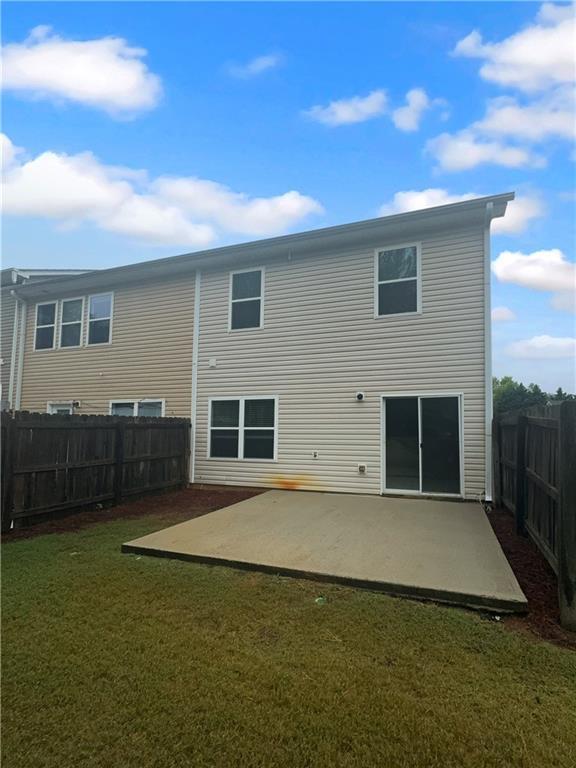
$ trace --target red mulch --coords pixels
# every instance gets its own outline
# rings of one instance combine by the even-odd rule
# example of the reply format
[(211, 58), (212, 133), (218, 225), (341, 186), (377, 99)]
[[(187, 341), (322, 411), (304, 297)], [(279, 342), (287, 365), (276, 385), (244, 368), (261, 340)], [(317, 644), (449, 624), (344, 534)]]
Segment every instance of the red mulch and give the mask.
[(562, 628), (559, 622), (559, 613), (557, 579), (550, 566), (531, 539), (517, 534), (513, 516), (505, 510), (496, 509), (488, 515), (490, 522), (504, 552), (528, 601), (528, 613), (523, 616), (510, 616), (503, 619), (505, 625), (567, 648), (576, 650), (576, 634)]
[(74, 532), (97, 523), (124, 518), (131, 518), (154, 514), (159, 520), (166, 519), (172, 524), (201, 516), (215, 510), (244, 500), (263, 492), (262, 489), (239, 487), (204, 486), (163, 493), (132, 500), (117, 506), (100, 509), (90, 509), (47, 520), (24, 528), (14, 529), (2, 535), (2, 543), (48, 534)]

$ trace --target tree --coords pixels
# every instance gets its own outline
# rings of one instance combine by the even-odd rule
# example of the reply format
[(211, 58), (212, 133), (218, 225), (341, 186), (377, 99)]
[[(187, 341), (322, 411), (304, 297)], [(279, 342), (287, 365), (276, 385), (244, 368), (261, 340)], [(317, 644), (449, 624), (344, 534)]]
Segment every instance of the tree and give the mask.
[(531, 384), (527, 387), (523, 384), (515, 381), (511, 376), (506, 376), (499, 379), (495, 377), (493, 380), (493, 392), (494, 412), (497, 413), (538, 405), (546, 405), (549, 399), (547, 394), (536, 384)]

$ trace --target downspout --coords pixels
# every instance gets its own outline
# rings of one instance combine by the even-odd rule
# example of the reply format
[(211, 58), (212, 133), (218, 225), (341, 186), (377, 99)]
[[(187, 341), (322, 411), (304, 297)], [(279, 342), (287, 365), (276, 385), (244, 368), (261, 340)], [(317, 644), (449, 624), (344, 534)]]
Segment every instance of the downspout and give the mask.
[(200, 327), (201, 274), (200, 270), (196, 270), (195, 276), (194, 299), (193, 334), (192, 367), (191, 398), (191, 425), (190, 448), (189, 482), (194, 484), (195, 480), (196, 431), (197, 414), (198, 372), (199, 347)]
[(12, 289), (9, 294), (14, 297), (15, 301), (11, 352), (10, 363), (9, 387), (8, 396), (9, 408), (12, 409), (14, 404), (14, 392), (15, 384), (18, 337), (18, 333), (20, 310), (20, 299), (14, 295), (15, 293)]
[(491, 255), (490, 228), (493, 212), (493, 202), (487, 202), (486, 209), (484, 236), (484, 338), (485, 342), (484, 351), (485, 385), (485, 501), (492, 502), (492, 430), (493, 408), (492, 381), (492, 348), (491, 325)]
[(22, 300), (21, 306), (20, 336), (18, 354), (18, 361), (16, 379), (16, 386), (14, 410), (20, 410), (21, 406), (21, 397), (23, 373), (24, 357), (26, 338), (27, 313), (28, 307), (26, 302)]

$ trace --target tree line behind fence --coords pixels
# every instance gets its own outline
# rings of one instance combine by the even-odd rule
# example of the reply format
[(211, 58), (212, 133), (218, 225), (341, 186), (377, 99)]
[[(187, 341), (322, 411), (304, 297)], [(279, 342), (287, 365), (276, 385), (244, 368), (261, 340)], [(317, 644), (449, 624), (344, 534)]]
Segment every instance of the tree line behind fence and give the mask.
[(12, 414), (3, 411), (1, 415), (2, 445), (2, 531), (9, 529), (14, 521), (20, 524), (33, 523), (47, 514), (97, 504), (117, 504), (129, 496), (187, 484), (190, 443), (190, 423), (189, 419), (136, 417), (51, 415), (20, 412)]
[(518, 534), (528, 534), (549, 562), (558, 577), (560, 603), (563, 625), (576, 630), (576, 401), (567, 401), (553, 405), (539, 406), (502, 414), (495, 418), (493, 426), (494, 458), (494, 500), (514, 514)]

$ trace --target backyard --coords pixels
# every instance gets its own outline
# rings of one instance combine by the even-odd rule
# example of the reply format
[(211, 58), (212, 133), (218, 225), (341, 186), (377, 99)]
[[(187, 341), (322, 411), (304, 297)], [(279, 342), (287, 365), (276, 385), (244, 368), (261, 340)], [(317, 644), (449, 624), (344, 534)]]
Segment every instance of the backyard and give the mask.
[(245, 497), (249, 492), (218, 493), (182, 491), (100, 513), (80, 514), (73, 525), (54, 523), (10, 537), (3, 547), (3, 668), (2, 749), (5, 768), (60, 768), (70, 766), (136, 766), (140, 768), (229, 767), (436, 766), (517, 766), (538, 768), (576, 765), (576, 655), (572, 650), (540, 640), (515, 627), (474, 612), (399, 599), (367, 591), (205, 565), (120, 554), (120, 543)]

